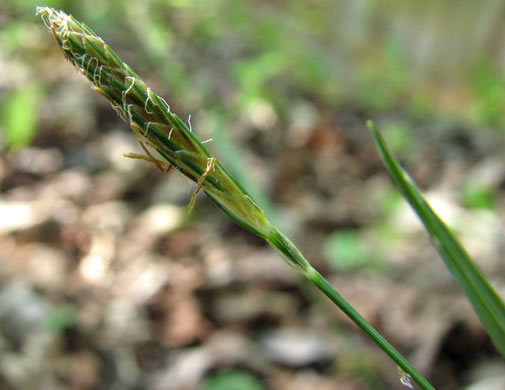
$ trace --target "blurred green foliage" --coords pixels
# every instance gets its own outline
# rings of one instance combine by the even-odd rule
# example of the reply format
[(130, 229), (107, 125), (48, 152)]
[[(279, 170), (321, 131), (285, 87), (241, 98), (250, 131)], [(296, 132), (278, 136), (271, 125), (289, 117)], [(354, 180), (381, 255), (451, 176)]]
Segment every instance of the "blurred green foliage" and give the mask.
[(389, 38), (379, 46), (379, 51), (371, 55), (365, 55), (361, 61), (358, 61), (361, 65), (359, 73), (361, 78), (360, 99), (373, 109), (378, 110), (382, 110), (389, 109), (397, 104), (401, 98), (408, 95), (409, 82), (412, 75), (406, 62), (404, 49), (401, 42), (393, 38)]
[(365, 242), (362, 237), (354, 230), (347, 229), (337, 231), (330, 235), (325, 244), (323, 249), (323, 253), (328, 264), (334, 271), (350, 271), (365, 267), (377, 267), (380, 263), (377, 258), (377, 252), (372, 250)]
[(482, 122), (491, 126), (500, 127), (504, 125), (505, 103), (505, 78), (502, 70), (487, 56), (478, 60), (475, 65), (472, 73), (471, 86), (474, 100), (473, 107), (473, 114), (478, 122)]
[(482, 186), (476, 186), (468, 185), (461, 189), (461, 199), (463, 206), (469, 209), (480, 209), (495, 210), (497, 205), (496, 197), (496, 193), (491, 188)]
[(264, 388), (260, 381), (254, 376), (248, 372), (236, 370), (222, 372), (211, 375), (205, 382), (202, 387), (202, 390), (233, 390), (237, 389), (244, 390), (263, 390)]
[[(251, 114), (251, 108), (259, 103), (270, 105), (279, 120), (268, 131), (278, 131), (287, 125), (282, 122), (289, 114), (293, 99), (306, 99), (329, 108), (354, 104), (370, 112), (403, 110), (417, 117), (449, 114), (454, 117), (502, 129), (505, 110), (505, 81), (501, 57), (491, 48), (499, 44), (501, 35), (497, 17), (505, 8), (505, 4), (492, 0), (484, 6), (467, 4), (463, 7), (453, 7), (449, 1), (430, 1), (421, 7), (396, 0), (361, 2), (342, 2), (322, 1), (315, 4), (299, 0), (280, 2), (210, 0), (203, 2), (191, 0), (153, 0), (136, 2), (48, 0), (43, 5), (61, 8), (85, 21), (119, 52), (139, 73), (156, 82), (155, 88), (173, 104), (182, 105), (181, 115), (203, 108), (219, 107), (227, 133), (234, 137), (233, 123)], [(31, 49), (41, 44), (42, 27), (33, 13), (39, 2), (30, 0), (5, 0), (0, 9), (4, 15), (0, 31), (0, 47), (6, 56), (3, 60), (22, 68), (23, 77), (13, 73), (10, 81), (0, 86), (4, 91), (0, 98), (3, 107), (9, 99), (13, 112), (2, 111), (12, 126), (17, 114), (14, 90), (27, 90), (22, 84), (33, 84), (40, 78), (39, 63), (45, 54)], [(30, 141), (37, 126), (36, 118), (29, 124), (25, 117), (25, 124), (15, 130), (9, 127), (7, 137), (13, 145), (22, 146)], [(462, 34), (461, 21), (470, 21)]]
[(40, 100), (41, 95), (36, 85), (28, 85), (21, 88), (10, 92), (4, 102), (2, 109), (2, 125), (4, 129), (4, 142), (8, 148), (17, 149), (21, 148), (29, 144), (35, 136), (38, 118), (37, 108)]
[(54, 308), (49, 314), (47, 321), (47, 325), (49, 329), (55, 332), (60, 332), (76, 323), (77, 318), (76, 317), (76, 312), (74, 306), (70, 305), (61, 305)]
[(373, 205), (379, 210), (380, 214), (381, 220), (383, 220), (392, 215), (396, 210), (398, 206), (402, 203), (403, 199), (401, 195), (392, 187), (388, 187), (381, 191), (377, 191), (373, 196)]

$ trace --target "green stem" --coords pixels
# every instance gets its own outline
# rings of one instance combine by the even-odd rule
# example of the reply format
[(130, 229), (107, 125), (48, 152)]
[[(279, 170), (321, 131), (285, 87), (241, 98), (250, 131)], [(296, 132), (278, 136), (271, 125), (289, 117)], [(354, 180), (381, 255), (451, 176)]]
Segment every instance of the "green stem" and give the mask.
[(368, 322), (347, 302), (343, 296), (339, 294), (319, 272), (313, 268), (294, 244), (294, 243), (276, 228), (272, 227), (270, 233), (266, 238), (269, 243), (279, 250), (289, 265), (300, 271), (314, 284), (340, 309), (358, 326), (366, 333), (368, 337), (372, 340), (407, 374), (424, 390), (434, 390), (434, 388), (402, 355)]
[(434, 390), (434, 388), (408, 361), (366, 320), (347, 302), (343, 296), (338, 293), (318, 271), (311, 267), (306, 271), (305, 276), (313, 283), (338, 307), (357, 325), (406, 373), (410, 375), (415, 382), (424, 390)]

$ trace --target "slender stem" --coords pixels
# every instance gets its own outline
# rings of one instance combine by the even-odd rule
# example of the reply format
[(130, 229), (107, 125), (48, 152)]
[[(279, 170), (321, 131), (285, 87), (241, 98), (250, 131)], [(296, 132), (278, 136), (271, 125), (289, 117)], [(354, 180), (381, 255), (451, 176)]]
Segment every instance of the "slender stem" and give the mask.
[(424, 390), (434, 390), (434, 388), (402, 355), (367, 321), (347, 302), (343, 296), (339, 294), (319, 272), (312, 267), (292, 241), (274, 227), (266, 238), (269, 243), (279, 250), (289, 265), (300, 271), (328, 297), (339, 308), (357, 325), (366, 333), (368, 337), (372, 340), (407, 374)]
[(332, 301), (382, 349), (405, 373), (409, 374), (416, 383), (424, 390), (434, 390), (434, 388), (397, 350), (367, 321), (347, 302), (343, 296), (338, 293), (318, 271), (310, 267), (305, 274), (308, 279), (312, 282)]

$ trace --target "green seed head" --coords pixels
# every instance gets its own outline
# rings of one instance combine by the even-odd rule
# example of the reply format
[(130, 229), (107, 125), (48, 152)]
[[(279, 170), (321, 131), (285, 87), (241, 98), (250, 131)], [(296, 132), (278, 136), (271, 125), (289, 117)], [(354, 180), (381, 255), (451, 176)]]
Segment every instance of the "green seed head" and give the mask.
[(178, 116), (170, 111), (169, 105), (146, 85), (133, 69), (121, 60), (107, 44), (87, 26), (61, 11), (46, 7), (38, 7), (37, 11), (63, 51), (66, 58), (87, 77), (93, 89), (108, 100), (121, 118), (129, 122), (131, 127), (147, 155), (142, 157), (160, 166), (171, 166), (198, 184), (197, 191), (202, 190), (234, 221), (257, 235), (266, 239), (281, 251), (290, 264), (298, 268), (305, 267), (304, 259), (289, 259), (295, 252), (288, 246), (293, 245), (271, 225), (264, 213), (245, 190), (208, 151)]

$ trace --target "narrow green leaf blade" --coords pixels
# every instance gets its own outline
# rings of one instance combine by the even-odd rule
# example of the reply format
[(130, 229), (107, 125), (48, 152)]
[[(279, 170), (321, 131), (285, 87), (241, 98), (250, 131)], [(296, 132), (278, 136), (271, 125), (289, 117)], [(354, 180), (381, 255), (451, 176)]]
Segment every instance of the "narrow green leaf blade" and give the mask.
[(493, 342), (501, 354), (505, 357), (505, 306), (502, 300), (479, 270), (473, 261), (445, 224), (422, 196), (417, 186), (392, 155), (383, 138), (372, 121), (368, 121), (367, 125), (372, 135), (385, 165), (401, 192), (421, 219), (433, 242), (449, 269), (458, 282), (470, 301), (482, 324), (487, 331)]

